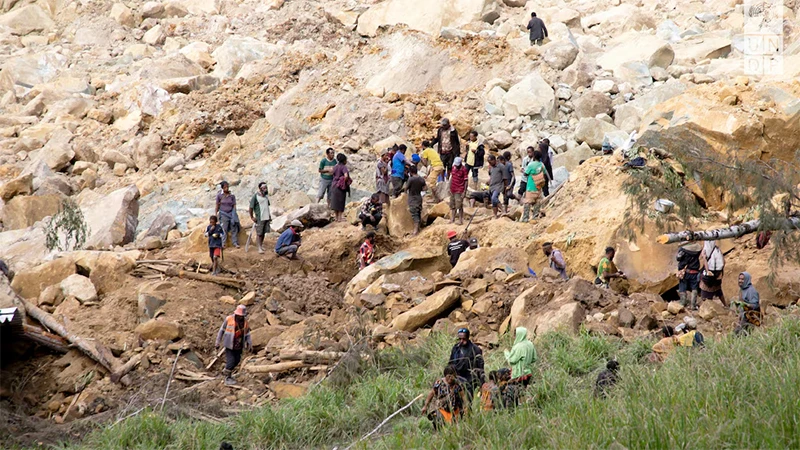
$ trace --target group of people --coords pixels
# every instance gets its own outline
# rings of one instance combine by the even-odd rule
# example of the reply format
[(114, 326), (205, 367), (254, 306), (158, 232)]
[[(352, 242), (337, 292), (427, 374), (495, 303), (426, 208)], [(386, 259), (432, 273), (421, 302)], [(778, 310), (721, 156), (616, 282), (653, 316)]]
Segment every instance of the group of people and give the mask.
[(465, 415), (471, 408), (476, 390), (480, 389), (480, 409), (486, 411), (516, 406), (523, 391), (531, 382), (533, 365), (537, 358), (534, 345), (527, 337), (527, 329), (519, 326), (515, 331), (515, 341), (510, 351), (505, 351), (504, 356), (509, 366), (485, 374), (483, 354), (481, 348), (470, 340), (470, 331), (466, 328), (462, 328), (457, 331), (458, 340), (451, 350), (449, 359), (443, 373), (443, 378), (436, 380), (423, 405), (422, 412), (433, 424), (435, 428), (453, 423)]

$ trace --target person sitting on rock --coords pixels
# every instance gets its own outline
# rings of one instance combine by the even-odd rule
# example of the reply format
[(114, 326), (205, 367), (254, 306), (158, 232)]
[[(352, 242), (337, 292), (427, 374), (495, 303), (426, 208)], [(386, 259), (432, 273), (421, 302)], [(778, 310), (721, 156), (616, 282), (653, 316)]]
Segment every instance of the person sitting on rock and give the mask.
[(735, 329), (736, 335), (748, 334), (752, 328), (760, 326), (762, 318), (760, 306), (760, 297), (758, 292), (752, 284), (752, 276), (747, 272), (741, 272), (738, 277), (738, 284), (740, 288), (739, 298), (735, 303), (739, 312), (739, 321)]
[(220, 260), (222, 256), (222, 248), (225, 241), (225, 232), (222, 226), (218, 225), (217, 216), (213, 215), (209, 217), (209, 223), (204, 234), (208, 238), (209, 254), (212, 266), (212, 275), (218, 275), (220, 270)]
[(682, 347), (700, 347), (704, 346), (704, 337), (697, 329), (697, 322), (695, 318), (687, 316), (683, 318), (683, 323), (679, 324), (675, 329), (676, 332), (683, 332), (677, 339), (678, 345)]
[(616, 250), (612, 247), (607, 247), (605, 250), (605, 255), (598, 264), (597, 271), (597, 276), (595, 280), (595, 285), (601, 285), (606, 288), (608, 288), (611, 280), (617, 278), (626, 279), (625, 274), (621, 271), (618, 270), (613, 261)]
[(675, 350), (677, 343), (677, 339), (674, 335), (674, 329), (670, 326), (664, 326), (661, 331), (662, 331), (663, 338), (652, 347), (653, 352), (648, 357), (648, 361), (658, 363), (662, 362)]
[(595, 385), (594, 394), (595, 397), (605, 398), (607, 396), (608, 392), (618, 381), (618, 375), (619, 363), (615, 360), (609, 360), (606, 365), (606, 368), (598, 374)]
[(359, 213), (359, 218), (362, 224), (362, 230), (367, 230), (367, 225), (371, 225), (376, 230), (382, 218), (382, 207), (381, 198), (379, 193), (374, 193), (367, 199), (363, 203)]
[(458, 239), (456, 231), (452, 230), (447, 232), (447, 237), (449, 240), (446, 251), (450, 259), (450, 263), (452, 267), (455, 267), (462, 253), (463, 253), (468, 249), (469, 245), (468, 241), (462, 239)]
[(225, 377), (225, 384), (230, 385), (236, 384), (236, 380), (232, 377), (232, 373), (241, 360), (243, 350), (252, 351), (252, 342), (250, 332), (249, 324), (246, 318), (246, 307), (243, 305), (238, 305), (233, 315), (227, 316), (218, 332), (215, 345), (218, 351), (221, 344), (225, 347), (226, 363), (223, 373)]
[(543, 252), (548, 258), (550, 268), (558, 272), (562, 279), (569, 280), (566, 269), (566, 264), (562, 252), (558, 249), (554, 248), (552, 242), (545, 242), (542, 246)]
[(300, 232), (304, 225), (298, 220), (293, 220), (285, 231), (283, 231), (276, 242), (275, 251), (279, 256), (286, 256), (290, 259), (296, 259), (296, 254), (301, 244), (301, 239)]
[(362, 270), (374, 262), (374, 243), (376, 235), (375, 231), (369, 231), (366, 236), (364, 242), (361, 246), (358, 253), (358, 257), (357, 261), (359, 266), (359, 270)]
[(475, 388), (479, 387), (483, 382), (484, 378), (484, 362), (482, 350), (470, 340), (470, 331), (466, 328), (462, 328), (457, 331), (458, 341), (452, 348), (449, 360), (449, 364), (455, 368), (457, 376), (463, 379), (463, 385), (469, 402), (471, 402)]
[[(453, 366), (449, 365), (444, 369), (444, 377), (436, 381), (433, 386), (426, 399), (422, 409), (422, 414), (430, 420), (436, 430), (446, 424), (451, 424), (457, 421), (463, 416), (465, 407), (468, 403), (464, 388), (457, 379), (457, 374), (456, 370)], [(429, 406), (433, 406), (430, 411)]]

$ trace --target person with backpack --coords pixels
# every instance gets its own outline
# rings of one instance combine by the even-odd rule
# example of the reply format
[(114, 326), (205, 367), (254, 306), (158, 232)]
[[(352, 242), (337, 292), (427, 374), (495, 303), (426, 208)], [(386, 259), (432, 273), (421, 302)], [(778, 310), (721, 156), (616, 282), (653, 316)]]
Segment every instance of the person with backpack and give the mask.
[(334, 167), (333, 174), (333, 186), (331, 196), (331, 208), (335, 214), (335, 221), (339, 222), (343, 221), (343, 214), (345, 207), (346, 199), (346, 195), (350, 193), (350, 186), (352, 182), (347, 165), (347, 158), (344, 154), (340, 153), (336, 157), (338, 164)]
[(679, 280), (678, 291), (681, 305), (688, 307), (693, 310), (698, 310), (697, 299), (699, 293), (700, 277), (700, 256), (701, 250), (697, 244), (691, 244), (679, 248), (676, 257), (678, 264), (678, 271), (677, 276)]
[(701, 272), (699, 288), (700, 288), (701, 299), (708, 300), (719, 297), (724, 306), (728, 306), (722, 289), (722, 281), (724, 274), (724, 267), (725, 265), (724, 256), (717, 245), (716, 241), (705, 241), (700, 257), (700, 268)]

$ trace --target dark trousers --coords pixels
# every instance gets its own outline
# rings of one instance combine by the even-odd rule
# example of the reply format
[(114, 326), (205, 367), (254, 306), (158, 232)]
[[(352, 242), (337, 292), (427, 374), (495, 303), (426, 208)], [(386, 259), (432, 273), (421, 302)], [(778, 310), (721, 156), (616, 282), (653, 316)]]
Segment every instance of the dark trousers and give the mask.
[(243, 350), (241, 349), (237, 350), (233, 350), (226, 348), (225, 353), (226, 361), (225, 370), (231, 371), (237, 367), (241, 360)]
[(380, 222), (382, 218), (382, 214), (375, 214), (374, 216), (374, 220), (370, 219), (370, 216), (363, 214), (359, 216), (363, 227), (364, 226), (371, 225), (376, 228)]
[(546, 161), (548, 162), (544, 163), (545, 169), (549, 178), (550, 179), (546, 180), (545, 184), (542, 189), (542, 192), (545, 197), (550, 196), (549, 189), (550, 180), (551, 182), (553, 179), (553, 172), (552, 165), (550, 161)]

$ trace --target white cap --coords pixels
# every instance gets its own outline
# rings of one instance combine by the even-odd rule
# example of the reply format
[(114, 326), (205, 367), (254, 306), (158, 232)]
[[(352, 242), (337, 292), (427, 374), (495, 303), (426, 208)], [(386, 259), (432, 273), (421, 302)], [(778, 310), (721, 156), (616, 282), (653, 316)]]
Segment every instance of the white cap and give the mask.
[(290, 224), (290, 226), (295, 227), (299, 227), (301, 228), (305, 226), (299, 220), (295, 219)]

